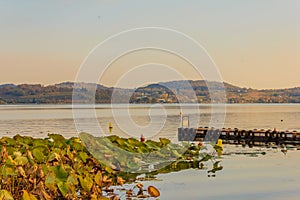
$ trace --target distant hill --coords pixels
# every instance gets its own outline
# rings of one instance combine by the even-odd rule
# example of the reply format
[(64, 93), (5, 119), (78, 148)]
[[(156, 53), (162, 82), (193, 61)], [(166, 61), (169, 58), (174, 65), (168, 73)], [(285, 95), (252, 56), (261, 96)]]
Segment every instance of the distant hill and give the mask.
[(0, 88), (5, 87), (16, 87), (16, 85), (12, 84), (2, 84), (4, 85), (0, 85)]
[[(211, 103), (211, 101), (206, 81), (202, 80), (195, 81), (174, 81), (161, 83), (151, 84), (147, 86), (142, 88), (138, 88), (133, 95), (133, 102), (139, 101), (143, 103), (160, 102), (172, 103), (180, 101), (181, 102), (190, 102)], [(226, 102), (229, 103), (300, 103), (300, 89), (299, 87), (284, 89), (274, 89), (260, 90), (249, 88), (243, 88), (224, 82), (224, 85), (226, 93)], [(217, 91), (222, 88), (221, 83), (213, 82), (209, 82), (210, 87), (212, 87)], [(192, 87), (196, 95), (196, 100), (194, 94), (190, 94), (190, 87)], [(173, 94), (176, 93), (177, 95)]]
[[(111, 101), (112, 92), (116, 90), (120, 97), (114, 102), (119, 103), (127, 103), (125, 98), (121, 97), (130, 95), (130, 103), (173, 103), (182, 102), (191, 103), (195, 102), (206, 103), (211, 103), (207, 83), (203, 80), (198, 80), (194, 81), (174, 81), (151, 84), (147, 86), (134, 89), (111, 88), (98, 84), (96, 87), (95, 103), (110, 103)], [(72, 103), (73, 82), (64, 82), (58, 84), (46, 86), (39, 84), (22, 84), (18, 85), (10, 84), (6, 84), (0, 85), (0, 104), (68, 104)], [(298, 87), (285, 89), (274, 89), (260, 90), (249, 88), (242, 88), (228, 83), (224, 83), (226, 94), (226, 103), (300, 103), (300, 88)], [(80, 93), (84, 97), (90, 94), (86, 87), (90, 84), (82, 83)], [(215, 82), (209, 82), (209, 87), (221, 88), (221, 83)], [(192, 87), (193, 91), (189, 88)]]

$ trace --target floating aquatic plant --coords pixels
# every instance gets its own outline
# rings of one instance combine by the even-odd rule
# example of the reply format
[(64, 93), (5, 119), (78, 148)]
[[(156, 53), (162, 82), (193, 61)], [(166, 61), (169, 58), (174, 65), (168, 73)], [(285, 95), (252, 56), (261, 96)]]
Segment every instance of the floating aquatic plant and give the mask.
[[(190, 168), (198, 168), (200, 163), (207, 161), (212, 158), (209, 154), (202, 162), (198, 158), (201, 147), (193, 146), (173, 144), (167, 139), (162, 138), (158, 141), (151, 141), (141, 142), (133, 138), (121, 138), (117, 136), (101, 137), (97, 138), (87, 134), (81, 134), (80, 137), (85, 139), (83, 144), (80, 139), (75, 137), (67, 139), (58, 134), (49, 134), (48, 137), (43, 139), (17, 135), (12, 138), (4, 137), (0, 138), (0, 199), (19, 199), (28, 200), (43, 199), (47, 200), (58, 199), (109, 199), (118, 199), (111, 188), (114, 185), (122, 185), (125, 183), (134, 182), (137, 176), (145, 172), (151, 175)], [(157, 197), (161, 194), (153, 185), (146, 190), (148, 194), (138, 197)], [(220, 165), (212, 168), (212, 173), (222, 169)], [(94, 150), (93, 156), (88, 150), (87, 147)], [(125, 192), (129, 198), (130, 191)], [(155, 166), (150, 163), (157, 163)]]

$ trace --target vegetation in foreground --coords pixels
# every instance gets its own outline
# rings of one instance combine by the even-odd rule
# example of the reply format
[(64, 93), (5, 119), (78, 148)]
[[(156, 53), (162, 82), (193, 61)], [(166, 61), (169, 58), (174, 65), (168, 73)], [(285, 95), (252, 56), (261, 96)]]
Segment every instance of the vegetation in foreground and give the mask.
[[(119, 199), (111, 190), (110, 187), (114, 185), (122, 185), (126, 182), (132, 182), (136, 181), (136, 177), (143, 172), (128, 172), (105, 164), (91, 155), (79, 138), (74, 138), (66, 139), (62, 136), (58, 134), (48, 134), (49, 138), (41, 139), (17, 135), (12, 138), (4, 137), (0, 139), (0, 146), (1, 150), (0, 155), (0, 199), (22, 199), (26, 200), (43, 199), (47, 200), (56, 199)], [(145, 144), (131, 138), (128, 139), (115, 136), (105, 138), (111, 142), (129, 152), (147, 152), (161, 151), (158, 153), (160, 157), (170, 156), (170, 151), (166, 151), (165, 147), (169, 146), (176, 147), (166, 139), (161, 139), (160, 142), (149, 141)], [(201, 163), (212, 159), (212, 155), (204, 155), (201, 160), (193, 159), (199, 155), (200, 146), (191, 146), (180, 158), (154, 171), (148, 173), (151, 175), (190, 168), (197, 168)], [(154, 197), (158, 197), (159, 193), (153, 186), (149, 186), (147, 194), (140, 194), (140, 198)], [(214, 173), (222, 168), (217, 161), (209, 172)], [(134, 197), (133, 190), (126, 191), (126, 196), (130, 198)], [(180, 150), (177, 152), (171, 151), (175, 159), (178, 152), (179, 155)], [(141, 184), (137, 184), (141, 191)], [(135, 143), (130, 145), (129, 141)], [(221, 148), (216, 148), (219, 152)], [(99, 141), (104, 139), (98, 138)], [(124, 163), (124, 167), (128, 164)], [(138, 160), (134, 157), (133, 160)]]

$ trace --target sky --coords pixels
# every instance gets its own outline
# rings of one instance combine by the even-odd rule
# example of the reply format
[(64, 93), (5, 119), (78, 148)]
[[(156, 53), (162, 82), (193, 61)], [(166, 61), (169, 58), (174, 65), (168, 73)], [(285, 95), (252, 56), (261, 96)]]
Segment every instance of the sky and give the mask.
[[(120, 0), (33, 0), (0, 0), (0, 84), (9, 83), (40, 83), (45, 85), (68, 81), (75, 81), (80, 67), (89, 54), (97, 45), (113, 35), (126, 30), (143, 27), (159, 27), (171, 29), (184, 33), (201, 44), (216, 65), (222, 80), (242, 87), (261, 88), (284, 88), (300, 86), (300, 0), (225, 0), (196, 0), (192, 1), (176, 0), (153, 0), (149, 1), (133, 0), (124, 1)], [(108, 86), (113, 86), (121, 82), (123, 87), (136, 87), (143, 84), (143, 80), (147, 77), (147, 82), (164, 81), (183, 78), (178, 73), (186, 79), (200, 79), (204, 77), (196, 73), (191, 64), (169, 53), (152, 50), (142, 50), (138, 52), (133, 52), (115, 60), (104, 74), (99, 78), (99, 82)], [(127, 81), (122, 81), (124, 74), (128, 74)], [(175, 69), (176, 73), (167, 71), (171, 68)], [(113, 48), (106, 51), (113, 52)]]

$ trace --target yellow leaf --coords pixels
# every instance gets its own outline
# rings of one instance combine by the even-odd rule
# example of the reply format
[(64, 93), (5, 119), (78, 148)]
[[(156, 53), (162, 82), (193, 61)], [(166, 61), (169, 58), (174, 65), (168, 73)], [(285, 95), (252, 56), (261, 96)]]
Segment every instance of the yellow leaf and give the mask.
[(22, 200), (37, 200), (37, 198), (33, 195), (29, 193), (25, 190), (23, 190)]
[(94, 178), (95, 182), (98, 186), (102, 187), (102, 173), (99, 171), (98, 171)]
[(0, 199), (13, 200), (14, 200), (11, 194), (6, 190), (0, 190)]

